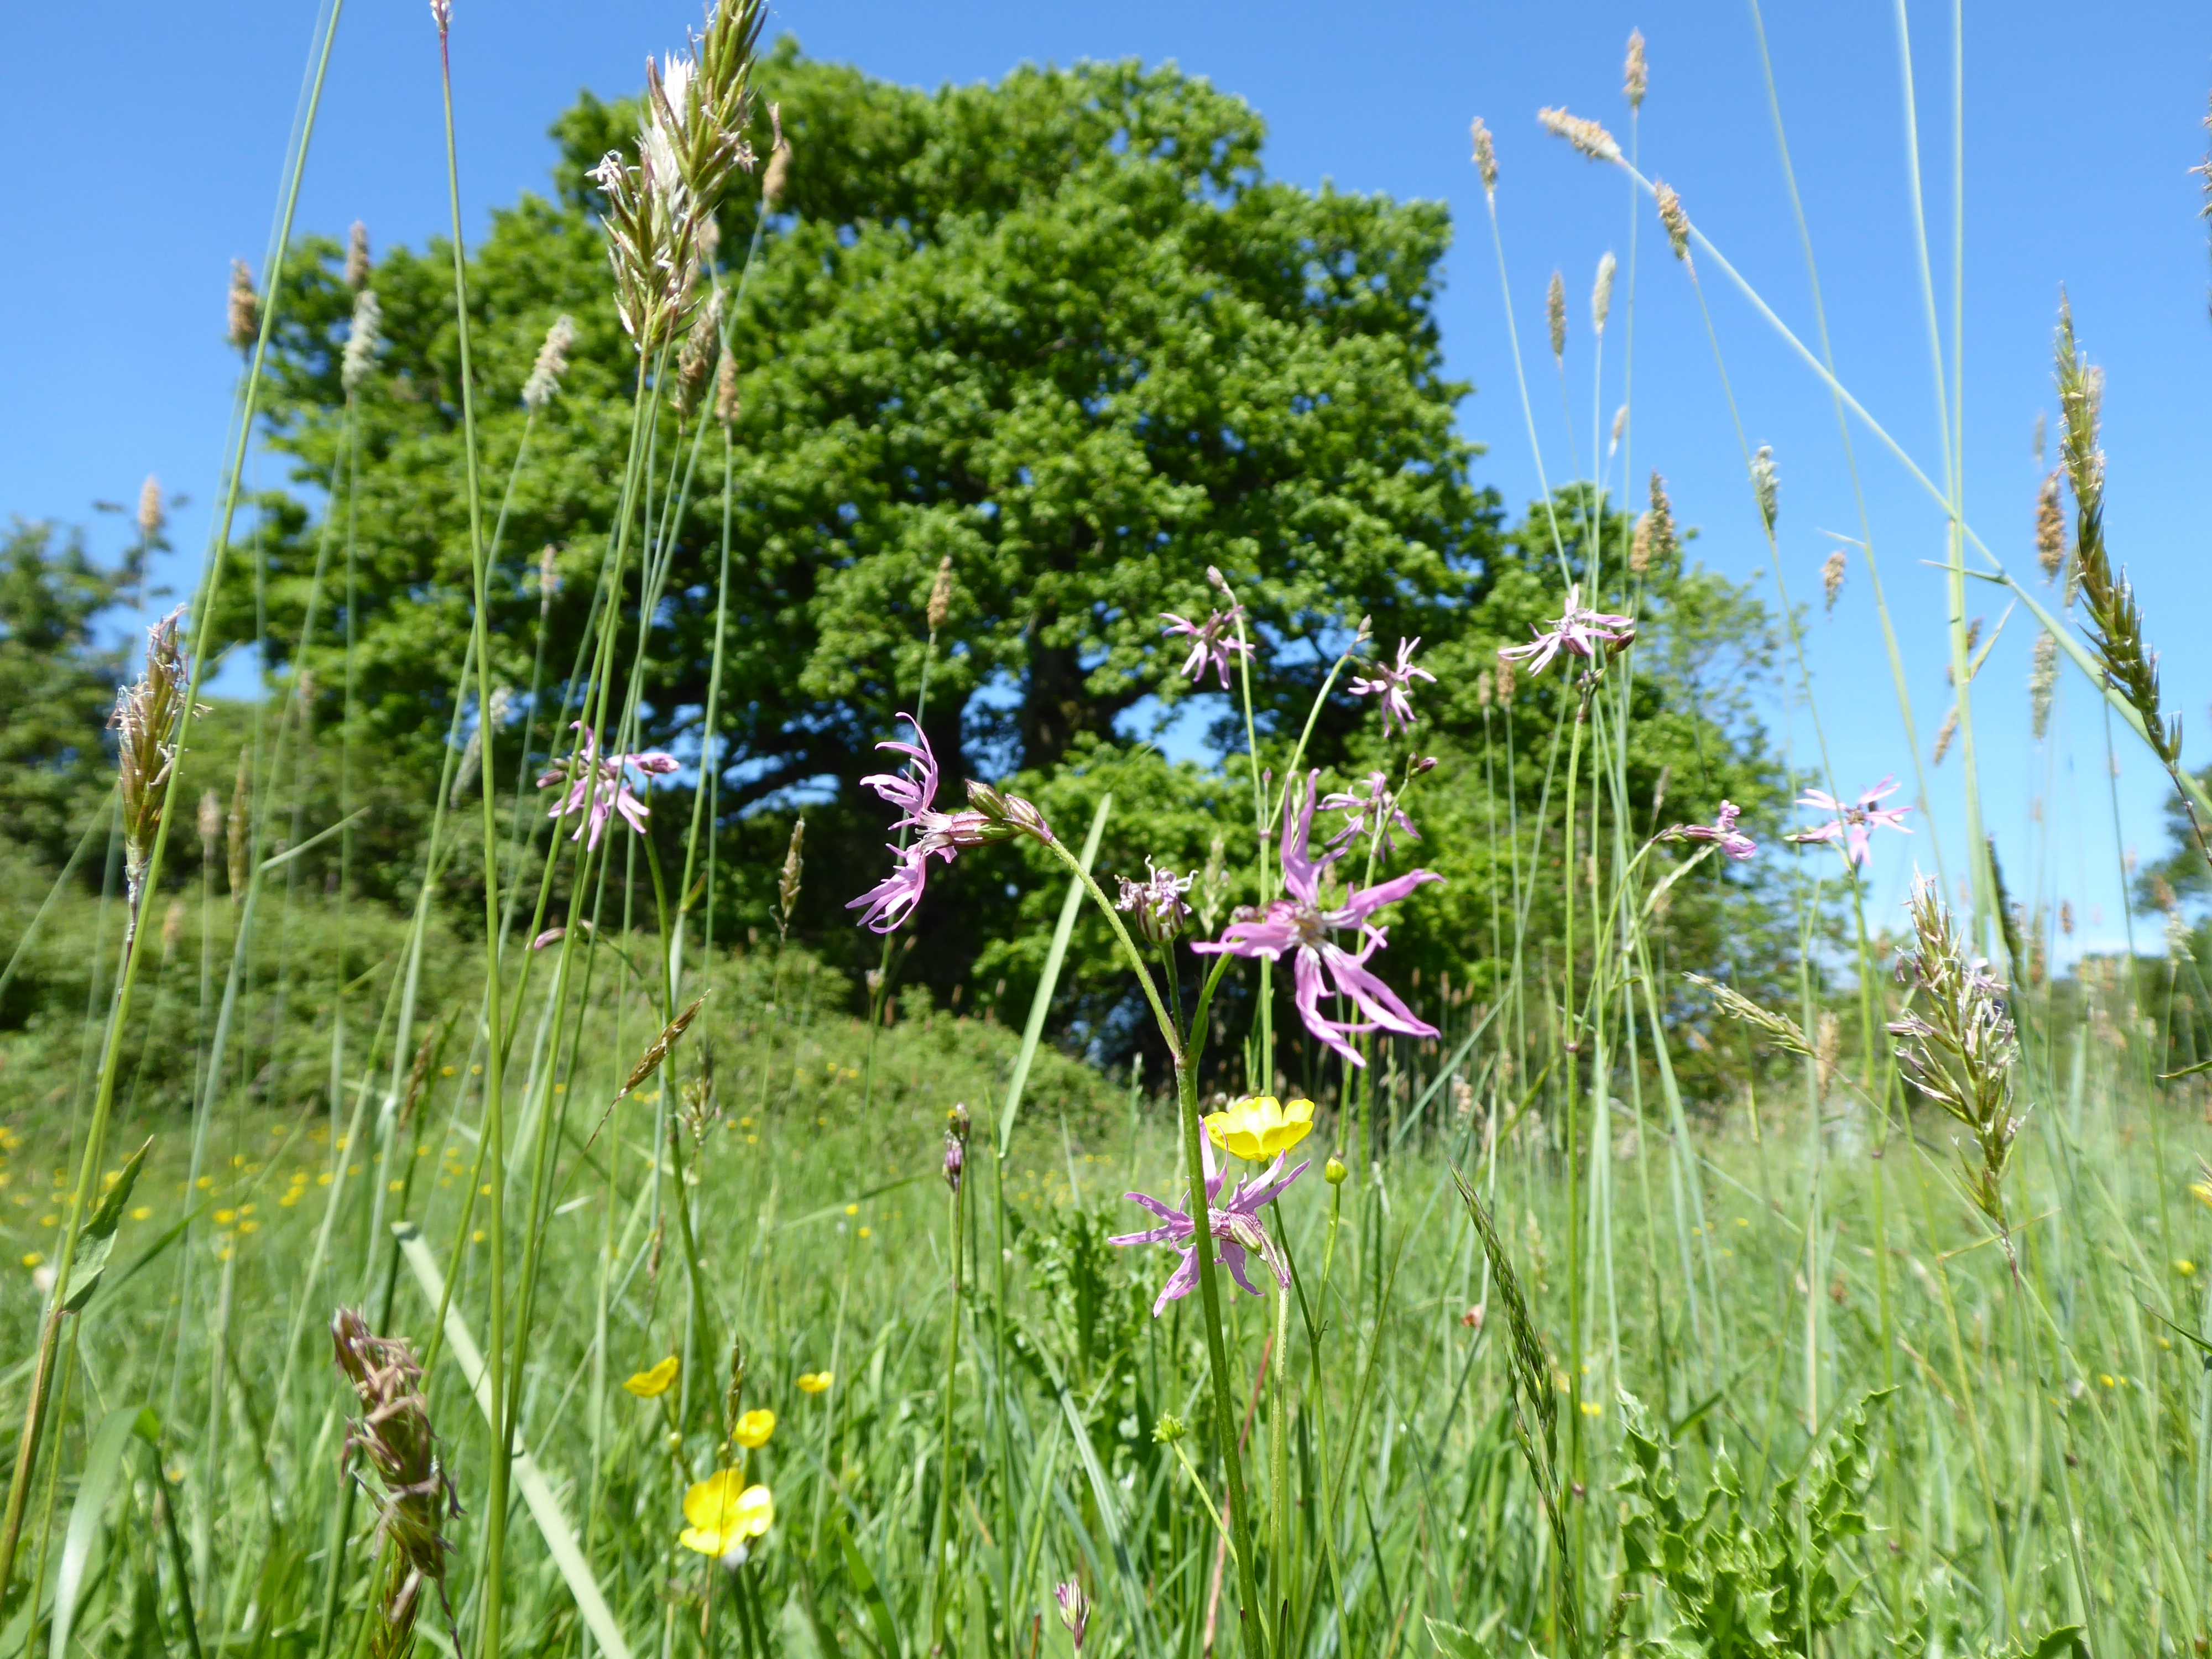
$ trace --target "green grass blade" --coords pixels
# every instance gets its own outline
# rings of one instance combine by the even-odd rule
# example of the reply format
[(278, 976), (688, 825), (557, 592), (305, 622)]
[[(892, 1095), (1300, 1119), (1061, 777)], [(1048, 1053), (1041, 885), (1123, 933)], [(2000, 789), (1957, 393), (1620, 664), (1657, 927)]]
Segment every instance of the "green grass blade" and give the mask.
[[(1084, 895), (1083, 882), (1072, 881), (1059, 918), (1024, 1030), (1024, 1040), (1009, 1080), (1006, 1099), (1001, 1111), (997, 1150), (1001, 1160), (1006, 1156), (1023, 1093)], [(1099, 800), (1080, 855), (1080, 866), (1086, 874), (1091, 868), (1111, 806), (1113, 795), (1108, 792)]]
[(125, 1455), (142, 1414), (139, 1407), (121, 1407), (107, 1414), (94, 1434), (67, 1527), (56, 1586), (49, 1651), (52, 1659), (67, 1659), (75, 1620), (92, 1554), (104, 1531), (106, 1511), (121, 1483)]

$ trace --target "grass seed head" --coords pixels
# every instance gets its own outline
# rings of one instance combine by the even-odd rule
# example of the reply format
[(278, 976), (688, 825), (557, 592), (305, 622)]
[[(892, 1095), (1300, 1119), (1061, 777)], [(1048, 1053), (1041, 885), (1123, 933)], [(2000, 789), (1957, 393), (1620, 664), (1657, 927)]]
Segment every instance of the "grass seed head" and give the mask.
[(349, 397), (356, 395), (368, 380), (374, 369), (380, 333), (381, 315), (380, 303), (374, 290), (363, 288), (356, 295), (349, 332), (343, 352), (340, 379), (343, 390)]
[(778, 207), (788, 181), (793, 153), (792, 147), (781, 127), (779, 103), (770, 102), (769, 108), (773, 137), (771, 153), (763, 175), (762, 200), (767, 210), (773, 211)]
[(800, 894), (803, 867), (803, 846), (805, 822), (802, 815), (794, 820), (779, 880), (779, 897), (776, 917), (780, 938), (787, 939), (788, 928)]
[(1765, 529), (1771, 538), (1774, 533), (1778, 511), (1778, 478), (1771, 446), (1761, 445), (1751, 461), (1751, 473), (1758, 504)]
[(2039, 741), (2046, 736), (2057, 671), (2057, 647), (2056, 640), (2048, 634), (2039, 635), (2032, 651), (2032, 666), (2029, 684), (2033, 734)]
[(1538, 118), (1547, 131), (1567, 141), (1576, 149), (1591, 160), (1614, 161), (1620, 160), (1620, 150), (1613, 136), (1596, 121), (1575, 116), (1563, 107), (1546, 107), (1539, 110)]
[(1916, 940), (1899, 957), (1899, 975), (1912, 989), (1906, 1012), (1886, 1028), (1899, 1040), (1893, 1053), (1906, 1079), (1917, 1091), (1972, 1132), (1973, 1152), (1960, 1149), (1961, 1182), (1971, 1200), (2002, 1231), (2006, 1224), (2002, 1184), (2021, 1121), (2012, 1115), (2013, 1071), (2020, 1049), (2002, 987), (1979, 960), (1968, 957), (1966, 941), (1933, 878), (1917, 877), (1908, 904)]
[(150, 473), (143, 483), (137, 513), (137, 522), (143, 542), (149, 545), (161, 534), (167, 522), (163, 495), (159, 478)]
[(1473, 147), (1473, 160), (1487, 195), (1494, 198), (1498, 173), (1493, 138), (1481, 118), (1478, 117), (1473, 120), (1470, 130)]
[(243, 260), (232, 260), (227, 307), (227, 340), (234, 348), (250, 351), (258, 337), (260, 324), (259, 303), (250, 268)]
[(118, 690), (111, 723), (117, 733), (128, 901), (134, 924), (143, 897), (146, 868), (162, 816), (177, 753), (178, 729), (184, 714), (190, 680), (190, 664), (179, 637), (183, 610), (179, 607), (148, 629), (146, 659), (138, 679)]
[(542, 412), (552, 399), (568, 367), (567, 354), (576, 338), (574, 319), (563, 313), (550, 326), (524, 386), (521, 398), (526, 410), (534, 414)]
[(1847, 572), (1847, 557), (1842, 548), (1837, 548), (1823, 563), (1821, 576), (1825, 611), (1832, 612), (1842, 590)]
[(2056, 580), (2065, 566), (2066, 532), (2060, 499), (2062, 469), (2052, 469), (2039, 488), (2035, 519), (2035, 542), (2039, 565), (2047, 583)]
[(1608, 317), (1613, 289), (1617, 267), (1617, 259), (1609, 249), (1601, 256), (1597, 267), (1591, 295), (1591, 313), (1594, 332), (1601, 336)]
[(458, 1499), (442, 1460), (422, 1388), (422, 1372), (406, 1342), (374, 1335), (360, 1313), (341, 1307), (331, 1322), (336, 1364), (354, 1389), (362, 1413), (348, 1424), (344, 1455), (349, 1464), (365, 1464), (373, 1479), (361, 1481), (376, 1507), (384, 1565), (369, 1650), (380, 1658), (410, 1651), (425, 1586), (435, 1586), (443, 1604), (447, 1558), (453, 1547), (439, 1530), (447, 1517), (459, 1512)]
[(939, 631), (948, 617), (952, 592), (952, 560), (948, 554), (941, 559), (934, 577), (926, 609), (926, 617), (929, 631), (933, 636)]
[(1955, 703), (1947, 713), (1938, 730), (1932, 750), (1931, 766), (1941, 767), (1958, 733), (1960, 720), (1959, 710)]
[(1624, 92), (1632, 110), (1638, 109), (1645, 96), (1648, 86), (1648, 73), (1644, 38), (1638, 29), (1632, 29), (1628, 40), (1624, 70)]
[(723, 303), (719, 290), (711, 296), (704, 313), (693, 321), (680, 348), (670, 399), (680, 415), (688, 420), (706, 400), (718, 358)]
[(369, 280), (372, 268), (368, 233), (364, 222), (356, 220), (350, 228), (344, 266), (344, 279), (349, 288), (358, 293), (365, 289)]
[(1566, 330), (1565, 291), (1562, 275), (1556, 268), (1550, 278), (1547, 291), (1546, 307), (1550, 345), (1556, 359), (1563, 355)]
[(1691, 262), (1689, 247), (1690, 223), (1678, 192), (1664, 182), (1654, 181), (1655, 204), (1674, 256), (1686, 264)]

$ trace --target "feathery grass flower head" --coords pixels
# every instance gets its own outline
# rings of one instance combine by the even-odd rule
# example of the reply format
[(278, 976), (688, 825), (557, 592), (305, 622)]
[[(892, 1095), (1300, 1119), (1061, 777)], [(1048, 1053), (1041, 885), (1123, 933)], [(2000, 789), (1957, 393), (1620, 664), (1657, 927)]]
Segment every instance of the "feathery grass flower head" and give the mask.
[(1932, 749), (1930, 762), (1932, 767), (1941, 767), (1960, 730), (1960, 714), (1958, 708), (1955, 704), (1948, 710), (1939, 727)]
[(145, 662), (138, 679), (118, 690), (110, 725), (118, 732), (118, 767), (128, 901), (134, 924), (143, 896), (146, 869), (163, 813), (178, 750), (177, 741), (191, 678), (191, 664), (179, 637), (183, 611), (181, 606), (149, 628)]
[(860, 922), (879, 933), (893, 931), (918, 903), (925, 887), (927, 860), (933, 855), (950, 864), (959, 850), (1025, 835), (1048, 845), (1056, 839), (1040, 811), (1031, 803), (970, 779), (967, 785), (971, 807), (960, 812), (945, 813), (934, 806), (939, 772), (926, 733), (910, 714), (900, 714), (915, 736), (914, 744), (886, 740), (876, 746), (908, 757), (909, 771), (864, 776), (860, 783), (902, 811), (890, 827), (895, 830), (909, 827), (921, 832), (908, 847), (890, 846), (896, 861), (891, 875), (845, 907), (863, 909)]
[(1690, 243), (1691, 226), (1679, 194), (1673, 187), (1662, 182), (1654, 180), (1655, 204), (1675, 258), (1691, 264)]
[(1538, 118), (1547, 131), (1567, 141), (1572, 147), (1591, 160), (1618, 161), (1621, 153), (1613, 136), (1597, 121), (1575, 116), (1563, 107), (1544, 107), (1538, 112)]
[(1294, 1099), (1286, 1104), (1273, 1096), (1255, 1096), (1235, 1103), (1224, 1109), (1207, 1114), (1202, 1121), (1213, 1145), (1250, 1164), (1270, 1162), (1306, 1138), (1311, 1131), (1315, 1108), (1311, 1100)]
[(1893, 1051), (1906, 1080), (1919, 1092), (1972, 1132), (1973, 1155), (1960, 1148), (1961, 1183), (1970, 1199), (2002, 1232), (2007, 1226), (2002, 1186), (2021, 1121), (2011, 1114), (2013, 1071), (2020, 1049), (2003, 988), (1979, 959), (1969, 959), (1966, 942), (1933, 878), (1917, 877), (1908, 902), (1916, 944), (1899, 957), (1899, 975), (1913, 990), (1906, 1012), (1886, 1029), (1900, 1040)]
[[(1211, 1139), (1200, 1141), (1206, 1190), (1206, 1229), (1214, 1265), (1224, 1267), (1239, 1286), (1254, 1296), (1261, 1294), (1247, 1273), (1249, 1255), (1256, 1253), (1283, 1289), (1288, 1289), (1291, 1277), (1279, 1247), (1263, 1228), (1261, 1214), (1265, 1206), (1280, 1196), (1310, 1165), (1304, 1162), (1285, 1176), (1281, 1155), (1255, 1180), (1238, 1182), (1222, 1206), (1215, 1206), (1226, 1176), (1217, 1170)], [(1145, 1231), (1109, 1237), (1108, 1243), (1125, 1247), (1152, 1243), (1164, 1243), (1180, 1252), (1180, 1264), (1163, 1286), (1152, 1308), (1157, 1319), (1170, 1302), (1188, 1295), (1198, 1285), (1197, 1227), (1190, 1215), (1146, 1194), (1128, 1192), (1124, 1198), (1152, 1212), (1164, 1224)]]
[(1774, 531), (1778, 512), (1778, 480), (1771, 446), (1760, 445), (1751, 461), (1751, 474), (1757, 501), (1765, 531), (1771, 537)]
[(817, 1395), (829, 1391), (834, 1384), (834, 1372), (825, 1370), (821, 1371), (801, 1373), (796, 1379), (797, 1385), (802, 1393), (811, 1395)]
[(1887, 809), (1877, 805), (1901, 787), (1892, 775), (1862, 793), (1855, 802), (1845, 803), (1822, 791), (1808, 788), (1796, 803), (1832, 814), (1829, 822), (1783, 837), (1794, 844), (1843, 842), (1844, 854), (1851, 865), (1863, 866), (1870, 861), (1870, 834), (1875, 828), (1886, 828), (1910, 835), (1911, 831), (1903, 820), (1911, 805)]
[(1498, 173), (1493, 138), (1481, 118), (1473, 118), (1470, 130), (1472, 143), (1472, 159), (1487, 195), (1494, 198)]
[(243, 260), (232, 260), (227, 305), (227, 338), (229, 344), (241, 351), (252, 349), (258, 336), (260, 325), (259, 300), (256, 293), (251, 269)]
[[(1293, 957), (1294, 1002), (1310, 1034), (1352, 1064), (1364, 1067), (1365, 1060), (1348, 1041), (1349, 1036), (1378, 1029), (1418, 1038), (1437, 1036), (1437, 1029), (1419, 1019), (1367, 964), (1388, 939), (1384, 929), (1373, 922), (1375, 914), (1442, 876), (1419, 869), (1367, 889), (1348, 888), (1342, 904), (1325, 908), (1320, 883), (1341, 853), (1324, 849), (1317, 858), (1310, 848), (1311, 823), (1318, 795), (1318, 770), (1308, 775), (1297, 811), (1285, 810), (1279, 852), (1285, 893), (1262, 910), (1240, 909), (1216, 942), (1194, 944), (1193, 951), (1278, 961), (1287, 952)], [(1351, 1022), (1331, 1022), (1320, 1008), (1325, 988), (1349, 1000), (1357, 1017)], [(1336, 944), (1334, 934), (1351, 931), (1358, 943), (1356, 951)]]
[(1131, 914), (1138, 935), (1156, 946), (1170, 944), (1188, 930), (1193, 915), (1184, 896), (1198, 880), (1198, 872), (1178, 877), (1173, 872), (1160, 870), (1148, 855), (1146, 862), (1149, 877), (1142, 883), (1120, 877), (1116, 909)]
[(778, 207), (788, 180), (793, 153), (792, 147), (781, 125), (780, 102), (770, 102), (769, 108), (772, 134), (771, 153), (763, 175), (762, 200), (766, 209), (772, 212)]
[(731, 1437), (739, 1445), (748, 1449), (756, 1449), (766, 1444), (771, 1437), (776, 1425), (776, 1414), (769, 1408), (755, 1408), (745, 1412), (738, 1418)]
[(1726, 857), (1735, 862), (1747, 862), (1757, 854), (1757, 842), (1735, 827), (1742, 810), (1724, 799), (1719, 805), (1715, 823), (1711, 825), (1676, 823), (1660, 832), (1656, 839), (1664, 842), (1689, 841), (1717, 845)]
[(1191, 650), (1178, 673), (1188, 678), (1194, 685), (1200, 684), (1209, 666), (1217, 672), (1222, 690), (1230, 689), (1230, 655), (1242, 653), (1249, 660), (1251, 647), (1237, 635), (1237, 626), (1244, 615), (1241, 604), (1231, 604), (1227, 611), (1212, 611), (1203, 623), (1194, 623), (1176, 613), (1159, 613), (1168, 625), (1163, 631), (1168, 637), (1188, 636), (1192, 640)]
[(726, 428), (733, 426), (742, 415), (736, 359), (731, 353), (723, 352), (716, 368), (714, 417)]
[(1556, 360), (1563, 356), (1566, 329), (1565, 287), (1561, 273), (1555, 268), (1547, 283), (1546, 301), (1546, 310), (1549, 343)]
[(2069, 301), (2063, 296), (2057, 343), (2057, 377), (2062, 407), (2061, 455), (2075, 501), (2074, 575), (2087, 606), (2092, 647), (2106, 675), (2136, 712), (2151, 749), (2169, 769), (2179, 767), (2181, 751), (2180, 723), (2162, 718), (2158, 664), (2144, 639), (2141, 611), (2124, 572), (2113, 571), (2101, 526), (2106, 461), (2099, 443), (2103, 375), (2077, 349)]
[[(1597, 267), (1591, 295), (1591, 313), (1594, 332), (1601, 336), (1608, 319), (1613, 289), (1617, 269), (1617, 261), (1613, 253), (1608, 249), (1601, 257)], [(1619, 421), (1617, 417), (1614, 438), (1617, 442)]]
[(1632, 110), (1639, 108), (1647, 93), (1648, 79), (1644, 38), (1638, 29), (1632, 29), (1628, 40), (1624, 71), (1624, 91)]
[(2065, 566), (2066, 532), (2060, 497), (2062, 469), (2053, 468), (2039, 487), (2035, 518), (2035, 541), (2039, 565), (2047, 583), (2055, 581)]
[(371, 1639), (371, 1652), (379, 1656), (404, 1654), (410, 1648), (426, 1583), (436, 1586), (442, 1604), (449, 1544), (439, 1528), (460, 1507), (441, 1458), (422, 1388), (422, 1372), (406, 1342), (375, 1336), (359, 1312), (341, 1307), (331, 1321), (336, 1363), (354, 1389), (362, 1413), (347, 1425), (344, 1460), (366, 1463), (374, 1480), (362, 1483), (378, 1510), (378, 1534), (385, 1544), (377, 1627)]
[(343, 270), (344, 279), (348, 287), (358, 293), (368, 285), (372, 270), (369, 236), (365, 222), (356, 219), (351, 226)]
[(733, 1567), (744, 1564), (753, 1540), (765, 1534), (774, 1522), (774, 1501), (770, 1490), (763, 1485), (746, 1485), (741, 1470), (726, 1467), (687, 1489), (682, 1504), (688, 1525), (678, 1536), (683, 1547)]
[(1581, 605), (1579, 584), (1569, 586), (1559, 620), (1548, 629), (1531, 628), (1536, 637), (1528, 644), (1502, 649), (1498, 654), (1501, 662), (1528, 660), (1531, 675), (1540, 674), (1562, 651), (1600, 665), (1633, 642), (1637, 630), (1632, 617), (1596, 612)]
[(576, 329), (573, 318), (563, 313), (550, 325), (522, 392), (522, 403), (532, 414), (541, 413), (550, 404), (568, 368), (568, 353), (574, 342)]
[(949, 554), (939, 560), (925, 610), (925, 616), (930, 633), (933, 635), (941, 629), (949, 615), (952, 592), (953, 562)]
[(687, 421), (706, 402), (710, 381), (718, 362), (722, 313), (722, 297), (718, 290), (710, 298), (705, 313), (692, 322), (678, 353), (673, 385), (670, 389), (672, 404)]
[(1662, 477), (1655, 468), (1650, 475), (1649, 489), (1650, 507), (1639, 520), (1638, 531), (1645, 541), (1644, 566), (1634, 567), (1635, 553), (1632, 550), (1632, 564), (1638, 574), (1644, 574), (1652, 562), (1667, 563), (1679, 551), (1679, 541), (1669, 497)]
[(632, 769), (648, 776), (672, 775), (679, 769), (674, 757), (660, 750), (598, 756), (597, 734), (572, 721), (570, 729), (584, 732), (583, 747), (572, 780), (565, 765), (555, 765), (539, 776), (537, 786), (542, 789), (568, 782), (567, 792), (546, 815), (556, 822), (581, 811), (587, 816), (571, 839), (585, 839), (588, 831), (587, 847), (595, 849), (610, 815), (617, 812), (641, 836), (647, 832), (651, 809), (632, 792), (629, 775)]
[(1410, 640), (1401, 637), (1395, 665), (1379, 661), (1370, 665), (1371, 678), (1353, 678), (1346, 689), (1355, 696), (1374, 696), (1380, 698), (1385, 737), (1392, 734), (1394, 724), (1408, 732), (1415, 721), (1409, 695), (1414, 679), (1434, 683), (1435, 676), (1425, 669), (1413, 665), (1412, 657), (1420, 642), (1419, 636)]
[(2039, 742), (2046, 736), (2057, 673), (2057, 647), (2056, 640), (2047, 633), (2039, 635), (2032, 649), (2032, 667), (2029, 684), (2033, 735)]
[(1492, 679), (1496, 700), (1501, 707), (1509, 708), (1513, 701), (1516, 687), (1516, 671), (1513, 654), (1514, 647), (1504, 647), (1499, 651), (1496, 659)]
[[(1395, 851), (1395, 836), (1401, 832), (1413, 842), (1421, 839), (1382, 771), (1372, 771), (1349, 790), (1333, 793), (1321, 800), (1321, 811), (1343, 811), (1346, 821), (1328, 842), (1332, 854), (1346, 850), (1364, 836), (1373, 836), (1385, 855)], [(1489, 677), (1484, 676), (1479, 684), (1486, 689)]]
[(1847, 570), (1847, 557), (1842, 548), (1836, 548), (1823, 563), (1821, 573), (1821, 582), (1824, 598), (1824, 611), (1832, 613), (1844, 586)]
[(137, 521), (142, 541), (149, 545), (160, 537), (167, 522), (162, 490), (157, 476), (149, 474), (143, 483), (137, 507)]
[(802, 890), (803, 848), (805, 821), (803, 815), (795, 818), (779, 878), (777, 906), (775, 913), (780, 938), (787, 939), (788, 928)]
[(364, 287), (356, 294), (349, 329), (343, 352), (340, 379), (343, 391), (349, 397), (357, 393), (374, 371), (380, 333), (381, 316), (380, 303), (374, 290)]
[(680, 1370), (680, 1358), (672, 1353), (646, 1370), (632, 1375), (622, 1384), (626, 1390), (639, 1399), (657, 1398), (666, 1393), (677, 1380)]
[(1092, 1609), (1092, 1603), (1078, 1582), (1073, 1579), (1055, 1584), (1054, 1592), (1060, 1620), (1070, 1633), (1074, 1651), (1079, 1655), (1085, 1641)]

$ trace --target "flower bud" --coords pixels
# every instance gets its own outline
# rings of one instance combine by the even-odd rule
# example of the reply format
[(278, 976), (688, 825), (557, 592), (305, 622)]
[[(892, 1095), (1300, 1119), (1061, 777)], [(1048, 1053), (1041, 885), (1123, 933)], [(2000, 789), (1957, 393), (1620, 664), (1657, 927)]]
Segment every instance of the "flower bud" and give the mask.
[(1346, 1179), (1348, 1172), (1346, 1165), (1336, 1156), (1333, 1155), (1325, 1163), (1323, 1172), (1325, 1181), (1332, 1186), (1339, 1186)]
[(1180, 1418), (1171, 1413), (1164, 1413), (1158, 1419), (1153, 1431), (1153, 1438), (1156, 1443), (1171, 1445), (1182, 1440), (1187, 1432), (1185, 1425)]
[(956, 1103), (947, 1112), (948, 1134), (963, 1144), (969, 1139), (972, 1128), (971, 1115), (964, 1103)]
[(943, 1176), (949, 1188), (956, 1195), (959, 1191), (964, 1167), (964, 1140), (957, 1134), (947, 1133), (943, 1164)]

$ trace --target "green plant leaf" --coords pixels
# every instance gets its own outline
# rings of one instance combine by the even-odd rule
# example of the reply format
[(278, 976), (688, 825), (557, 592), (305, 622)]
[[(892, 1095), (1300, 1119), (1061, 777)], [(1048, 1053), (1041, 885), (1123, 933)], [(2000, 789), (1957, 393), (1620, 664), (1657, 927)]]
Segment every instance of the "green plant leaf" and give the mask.
[(112, 1249), (116, 1234), (137, 1176), (153, 1142), (150, 1136), (128, 1159), (115, 1182), (109, 1187), (79, 1234), (68, 1286), (61, 1305), (71, 1313), (81, 1311), (96, 1291)]
[[(71, 1635), (94, 1552), (104, 1532), (106, 1512), (121, 1482), (125, 1455), (133, 1436), (142, 1434), (144, 1420), (152, 1415), (146, 1408), (122, 1407), (107, 1414), (94, 1434), (69, 1520), (57, 1579), (50, 1643), (50, 1659), (67, 1659)], [(125, 1192), (145, 1149), (142, 1147), (115, 1189)]]

